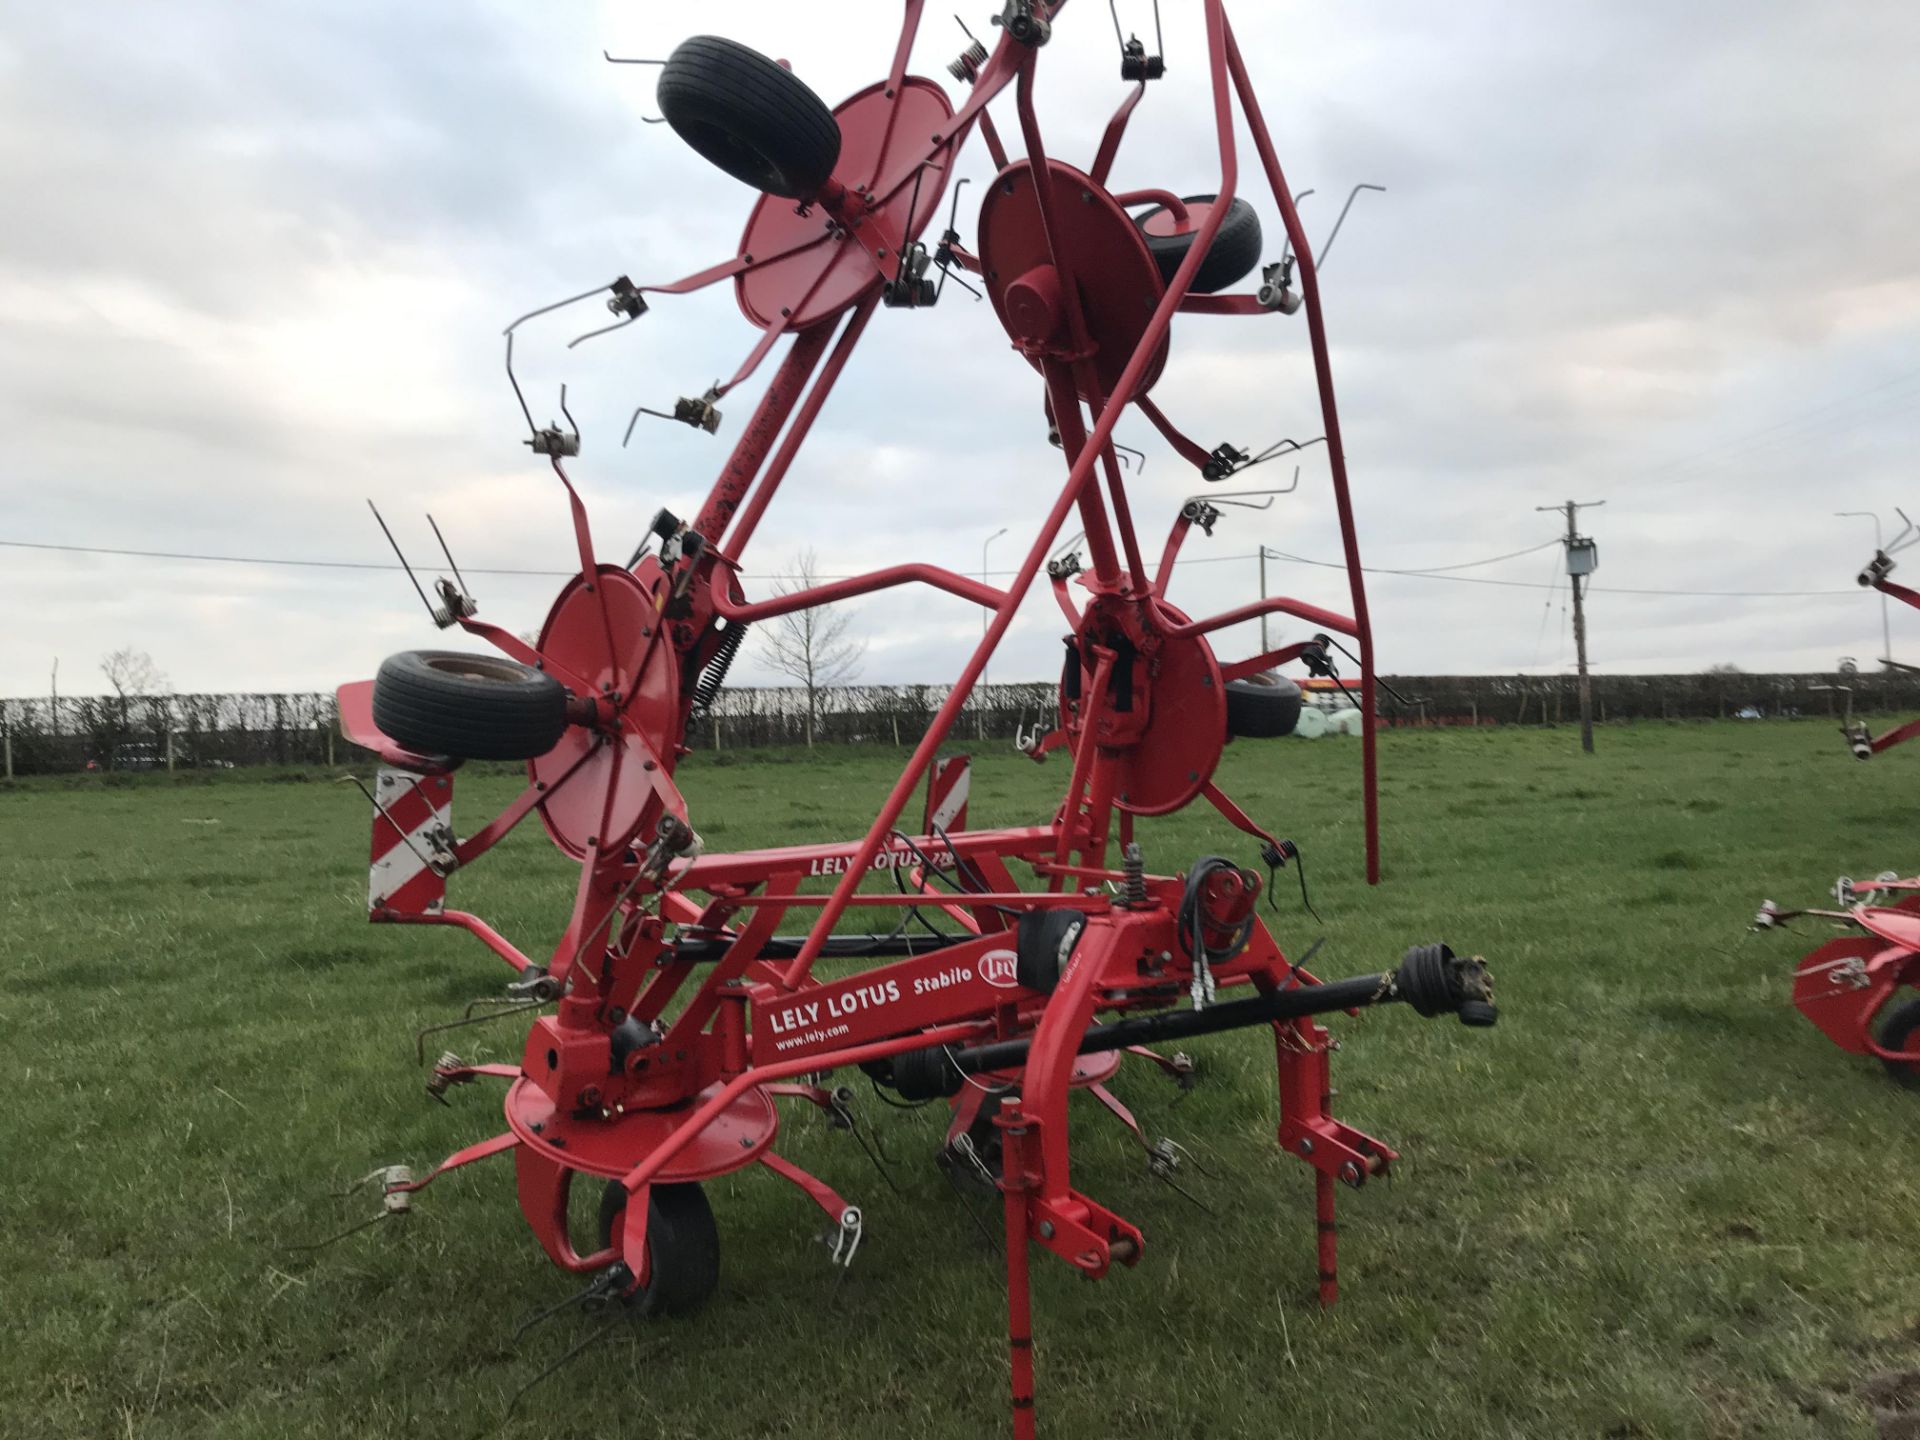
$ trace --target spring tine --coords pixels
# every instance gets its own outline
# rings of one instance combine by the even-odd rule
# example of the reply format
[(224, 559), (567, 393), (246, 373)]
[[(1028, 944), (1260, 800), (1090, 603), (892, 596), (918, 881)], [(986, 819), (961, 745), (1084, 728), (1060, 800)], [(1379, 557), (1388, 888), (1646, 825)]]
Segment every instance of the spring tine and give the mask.
[(601, 284), (590, 289), (529, 311), (512, 321), (503, 331), (504, 335), (511, 336), (516, 329), (527, 321), (590, 298), (612, 288), (611, 284)]
[[(619, 65), (651, 65), (662, 66), (667, 62), (662, 60), (643, 58), (615, 57), (603, 48), (603, 58), (607, 63)], [(667, 123), (664, 116), (648, 116), (643, 113), (640, 117), (643, 123), (650, 124)]]
[(635, 315), (606, 326), (589, 331), (568, 342), (567, 348), (571, 349), (590, 339), (607, 334), (635, 323), (641, 316)]
[(429, 614), (438, 624), (438, 618), (434, 606), (428, 599), (424, 590), (393, 536), (391, 531), (372, 500), (368, 498), (367, 502), (379, 525)]
[(457, 565), (443, 536), (429, 511), (427, 517), (434, 534), (441, 547), (456, 580), (459, 584), (463, 593), (469, 591), (467, 587)]
[(315, 1242), (285, 1245), (283, 1249), (290, 1252), (301, 1253), (315, 1252), (329, 1247), (388, 1218), (393, 1212), (384, 1209), (371, 1218), (353, 1225), (325, 1239)]
[[(520, 1387), (509, 1401), (503, 1419), (510, 1417), (521, 1400), (529, 1392), (579, 1356), (582, 1352), (610, 1335), (615, 1328), (625, 1323), (625, 1317), (616, 1313), (598, 1329), (591, 1332), (539, 1373)], [(650, 1349), (649, 1354), (665, 1348), (665, 1340)]]
[(505, 364), (506, 372), (531, 434), (537, 437), (539, 433), (514, 372), (512, 359), (513, 353), (513, 328), (532, 315), (543, 312), (535, 311), (512, 323), (505, 333)]
[(1356, 198), (1362, 191), (1370, 190), (1385, 194), (1385, 187), (1364, 182), (1354, 186), (1348, 197), (1327, 238), (1316, 257), (1316, 269), (1323, 269), (1334, 242)]
[(473, 1003), (490, 1003), (501, 1007), (488, 1014), (474, 1017), (470, 1012), (459, 1019), (438, 1023), (416, 1032), (416, 1044), (417, 1064), (425, 1066), (425, 1045), (428, 1036), (442, 1033), (455, 1029), (487, 1023), (539, 1008), (552, 1002), (541, 1000), (514, 1003), (498, 997)]

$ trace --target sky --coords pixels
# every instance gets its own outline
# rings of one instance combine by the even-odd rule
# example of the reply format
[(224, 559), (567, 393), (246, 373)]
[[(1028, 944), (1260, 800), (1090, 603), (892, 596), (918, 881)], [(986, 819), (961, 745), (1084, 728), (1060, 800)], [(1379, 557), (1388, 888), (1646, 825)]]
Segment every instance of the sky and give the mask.
[[(516, 314), (624, 275), (657, 284), (728, 257), (755, 196), (653, 123), (655, 68), (607, 65), (601, 54), (664, 57), (694, 24), (686, 6), (390, 3), (3, 4), (0, 51), (0, 543), (0, 696), (96, 692), (108, 652), (145, 650), (178, 690), (317, 690), (370, 674), (388, 652), (443, 644), (400, 572), (99, 556), (18, 544), (391, 564), (367, 499), (431, 572), (435, 516), (491, 621), (536, 630), (560, 579), (480, 574), (494, 568), (565, 571), (573, 561), (565, 498), (526, 438), (502, 365), (501, 330)], [(1920, 421), (1920, 5), (1643, 0), (1316, 6), (1240, 2), (1235, 25), (1310, 236), (1323, 237), (1349, 187), (1369, 182), (1328, 260), (1323, 291), (1364, 558), (1384, 570), (1459, 566), (1552, 541), (1561, 521), (1535, 507), (1605, 499), (1581, 521), (1601, 549), (1588, 609), (1592, 658), (1599, 671), (1818, 670), (1880, 654), (1880, 602), (1851, 578), (1873, 551), (1873, 511), (1897, 531)], [(879, 311), (744, 560), (750, 593), (765, 593), (806, 549), (834, 576), (913, 558), (976, 573), (1017, 564), (1065, 475), (1044, 434), (1038, 381), (985, 306), (951, 288), (935, 310)], [(644, 418), (623, 448), (627, 417), (729, 374), (757, 338), (725, 285), (657, 302), (637, 325), (567, 350), (605, 312), (583, 305), (523, 330), (516, 366), (542, 422), (564, 381), (584, 442), (573, 468), (603, 559), (625, 560), (658, 506), (693, 514), (774, 366), (727, 398), (719, 436)], [(1369, 578), (1380, 667), (1387, 674), (1559, 672), (1573, 660), (1558, 546), (1443, 577), (1377, 574)], [(1320, 433), (1304, 317), (1181, 317), (1155, 400), (1198, 439), (1250, 447)], [(1323, 561), (1340, 554), (1324, 448), (1302, 455), (1299, 489), (1191, 539), (1171, 597), (1194, 614), (1255, 599), (1260, 546)], [(1134, 115), (1112, 186), (1210, 192), (1218, 183), (1198, 5), (1166, 0), (1166, 72)], [(895, 14), (849, 26), (844, 6), (727, 2), (698, 6), (698, 25), (782, 58), (831, 104), (885, 74)], [(1110, 17), (1079, 0), (1041, 55), (1036, 96), (1050, 155), (1085, 166), (1123, 89)], [(865, 681), (949, 681), (980, 634), (980, 610), (948, 597), (900, 589), (852, 608)], [(1117, 432), (1147, 455), (1129, 490), (1144, 549), (1155, 554), (1184, 496), (1207, 487), (1134, 415)], [(1041, 679), (1057, 671), (1059, 613), (1035, 593), (991, 665), (993, 679)], [(1346, 610), (1338, 570), (1269, 559), (1271, 591)], [(939, 80), (965, 40), (944, 9), (929, 10), (911, 68)], [(964, 240), (992, 165), (976, 136), (961, 158)], [(1280, 225), (1242, 132), (1243, 184), (1277, 253)], [(1920, 616), (1895, 611), (1894, 656), (1917, 658)], [(1245, 626), (1215, 637), (1223, 657), (1251, 653), (1258, 638)], [(751, 645), (735, 678), (777, 680)], [(1126, 0), (1125, 24), (1150, 28), (1150, 6)], [(1290, 462), (1245, 476), (1286, 484)]]

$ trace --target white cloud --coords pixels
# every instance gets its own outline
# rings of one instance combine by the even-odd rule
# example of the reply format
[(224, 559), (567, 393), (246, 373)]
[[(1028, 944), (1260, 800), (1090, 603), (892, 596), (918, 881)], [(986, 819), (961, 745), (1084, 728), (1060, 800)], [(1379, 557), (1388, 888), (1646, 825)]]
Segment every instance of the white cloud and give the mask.
[[(1361, 12), (1243, 4), (1236, 22), (1282, 156), (1316, 238), (1356, 180), (1389, 187), (1357, 205), (1325, 277), (1341, 409), (1368, 561), (1432, 566), (1523, 547), (1553, 530), (1534, 505), (1606, 495), (1593, 645), (1605, 668), (1813, 667), (1878, 648), (1871, 597), (1715, 600), (1630, 596), (1608, 588), (1845, 590), (1868, 547), (1865, 524), (1829, 512), (1903, 505), (1920, 403), (1920, 276), (1912, 264), (1920, 111), (1909, 76), (1920, 10), (1905, 4), (1385, 4)], [(654, 282), (694, 272), (732, 251), (751, 197), (641, 115), (652, 113), (652, 71), (603, 65), (598, 54), (665, 55), (687, 21), (658, 7), (383, 6), (245, 7), (41, 6), (0, 39), (0, 184), (15, 201), (0, 232), (0, 423), (8, 437), (0, 539), (384, 561), (363, 497), (372, 495), (423, 559), (431, 508), (466, 566), (565, 567), (572, 547), (560, 487), (532, 460), (500, 367), (499, 330), (515, 313), (622, 273)], [(918, 557), (971, 573), (995, 529), (994, 568), (1015, 565), (1064, 473), (1044, 437), (1037, 380), (984, 307), (952, 289), (937, 312), (880, 312), (768, 517), (746, 568), (773, 573), (808, 545), (835, 574)], [(54, 655), (75, 675), (121, 645), (148, 649), (180, 688), (318, 688), (370, 670), (385, 651), (433, 638), (401, 576), (377, 572), (272, 570), (0, 550), (0, 694), (38, 691)], [(692, 513), (773, 368), (727, 400), (721, 438), (643, 419), (629, 449), (617, 443), (635, 404), (662, 407), (732, 369), (754, 339), (725, 286), (658, 302), (639, 325), (569, 352), (564, 341), (601, 318), (590, 306), (529, 327), (519, 362), (537, 420), (549, 418), (562, 380), (588, 440), (575, 472), (604, 557), (623, 559), (659, 504)], [(1204, 445), (1319, 433), (1302, 322), (1181, 319), (1158, 399)], [(1384, 665), (1397, 670), (1504, 670), (1560, 664), (1562, 626), (1544, 591), (1383, 576), (1370, 584)], [(1114, 183), (1209, 190), (1214, 168), (1196, 22), (1168, 13), (1169, 72), (1136, 117)], [(1119, 96), (1110, 33), (1097, 9), (1068, 12), (1041, 62), (1040, 108), (1053, 154), (1085, 160)], [(952, 598), (897, 589), (862, 605), (871, 680), (948, 680), (977, 634), (978, 611)], [(831, 99), (880, 74), (891, 36), (833, 41), (804, 7), (740, 1), (700, 21), (780, 56)], [(1190, 543), (1194, 556), (1246, 555), (1261, 543), (1321, 559), (1339, 554), (1323, 451), (1305, 453), (1300, 491)], [(1194, 474), (1132, 416), (1120, 434), (1149, 455), (1129, 489), (1150, 563)], [(993, 670), (1000, 679), (1054, 674), (1060, 619), (1044, 590), (1031, 597)], [(1251, 559), (1185, 569), (1174, 594), (1194, 612), (1244, 602), (1258, 583)], [(555, 585), (539, 579), (475, 577), (489, 616), (518, 631), (538, 625)], [(1338, 572), (1271, 564), (1272, 585), (1344, 610)], [(913, 68), (938, 78), (961, 37), (930, 12)], [(1552, 557), (1541, 554), (1475, 575), (1544, 584)], [(1244, 142), (1241, 189), (1280, 232)], [(959, 169), (981, 181), (989, 168), (977, 139)], [(1283, 461), (1244, 476), (1248, 486), (1291, 477)]]

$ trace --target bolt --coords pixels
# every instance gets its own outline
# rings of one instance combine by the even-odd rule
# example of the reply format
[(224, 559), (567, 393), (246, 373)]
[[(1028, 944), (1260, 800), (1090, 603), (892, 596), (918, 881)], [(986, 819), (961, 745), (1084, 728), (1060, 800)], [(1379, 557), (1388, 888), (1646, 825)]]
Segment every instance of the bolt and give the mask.
[(740, 1147), (744, 1149), (751, 1148), (753, 1142), (750, 1136), (741, 1136), (739, 1142)]
[(1359, 1166), (1351, 1161), (1341, 1169), (1341, 1179), (1351, 1186), (1358, 1187), (1361, 1182), (1361, 1172)]
[(1311, 1139), (1303, 1137), (1299, 1143), (1299, 1150), (1302, 1155), (1310, 1155), (1313, 1151), (1313, 1143)]
[(1038, 1227), (1038, 1233), (1042, 1239), (1052, 1239), (1055, 1233), (1055, 1227), (1051, 1221), (1043, 1220)]

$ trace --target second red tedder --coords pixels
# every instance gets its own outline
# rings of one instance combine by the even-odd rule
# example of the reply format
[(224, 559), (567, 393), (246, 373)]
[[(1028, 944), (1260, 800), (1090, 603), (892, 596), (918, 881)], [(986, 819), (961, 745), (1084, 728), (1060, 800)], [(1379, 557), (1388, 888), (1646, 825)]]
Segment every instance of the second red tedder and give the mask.
[[(1092, 1279), (1144, 1255), (1142, 1231), (1077, 1187), (1070, 1163), (1068, 1092), (1102, 1082), (1124, 1051), (1244, 1026), (1272, 1033), (1280, 1102), (1279, 1143), (1316, 1172), (1321, 1299), (1336, 1295), (1335, 1182), (1359, 1188), (1388, 1169), (1396, 1152), (1330, 1114), (1329, 1034), (1314, 1017), (1390, 1002), (1480, 1025), (1495, 1021), (1485, 965), (1437, 943), (1414, 946), (1392, 967), (1325, 984), (1285, 957), (1255, 910), (1261, 875), (1220, 855), (1151, 867), (1134, 825), (1205, 798), (1275, 869), (1296, 853), (1212, 783), (1227, 740), (1288, 734), (1301, 704), (1284, 662), (1329, 674), (1344, 635), (1359, 662), (1369, 879), (1378, 879), (1372, 646), (1315, 266), (1222, 3), (1203, 0), (1219, 173), (1203, 196), (1106, 186), (1130, 113), (1165, 67), (1138, 39), (1120, 45), (1126, 94), (1085, 171), (1047, 154), (1032, 105), (1037, 74), (1062, 5), (1009, 0), (991, 53), (975, 41), (949, 68), (969, 92), (957, 110), (935, 82), (905, 73), (922, 6), (910, 0), (888, 75), (830, 110), (781, 64), (712, 36), (686, 40), (663, 66), (658, 99), (667, 120), (699, 152), (761, 192), (734, 256), (674, 284), (604, 287), (616, 329), (641, 319), (652, 297), (728, 280), (761, 338), (733, 378), (655, 414), (717, 432), (723, 396), (789, 335), (779, 367), (696, 516), (660, 515), (630, 564), (601, 562), (564, 460), (579, 452), (578, 429), (528, 425), (570, 505), (579, 561), (532, 644), (479, 617), (457, 571), (438, 582), (435, 621), (489, 641), (498, 655), (408, 651), (339, 693), (346, 732), (380, 757), (370, 904), (373, 920), (464, 927), (519, 974), (511, 989), (539, 1014), (517, 1065), (468, 1065), (443, 1055), (430, 1089), (494, 1077), (506, 1083), (505, 1128), (416, 1177), (401, 1166), (377, 1172), (391, 1213), (445, 1170), (511, 1151), (522, 1213), (555, 1264), (593, 1278), (588, 1292), (656, 1314), (693, 1308), (715, 1287), (719, 1242), (701, 1182), (755, 1164), (795, 1183), (831, 1218), (835, 1258), (850, 1261), (865, 1229), (861, 1210), (775, 1151), (778, 1097), (838, 1107), (822, 1076), (856, 1067), (906, 1099), (956, 1099), (954, 1144), (1001, 1192), (1005, 1225), (1015, 1434), (1034, 1433), (1027, 1254), (1036, 1243)], [(750, 598), (740, 579), (745, 549), (876, 308), (924, 310), (961, 271), (976, 277), (1019, 354), (1037, 374), (1067, 473), (1007, 587), (914, 562), (772, 598)], [(987, 630), (864, 836), (728, 855), (706, 852), (675, 776), (690, 720), (711, 702), (752, 623), (911, 581), (987, 610)], [(1237, 316), (1277, 325), (1303, 309), (1349, 573), (1351, 616), (1281, 597), (1194, 619), (1166, 599), (1183, 541), (1220, 518), (1204, 494), (1183, 502), (1154, 565), (1143, 554), (1112, 434), (1124, 413), (1142, 413), (1208, 484), (1275, 453), (1196, 443), (1152, 402), (1175, 314)], [(924, 824), (904, 830), (902, 816), (1019, 605), (1044, 568), (1067, 629), (1057, 722), (1023, 748), (1068, 760), (1066, 791), (1048, 822), (1010, 829), (965, 829), (961, 770), (938, 771)], [(568, 925), (539, 961), (471, 914), (444, 907), (446, 882), (531, 814), (581, 867)], [(454, 770), (463, 758), (526, 760), (527, 787), (502, 813), (462, 840), (450, 824)], [(994, 163), (969, 249), (951, 218), (932, 251), (922, 241), (962, 147), (978, 131)], [(1326, 633), (1261, 654), (1222, 661), (1208, 638), (1221, 628), (1272, 611)], [(1236, 105), (1287, 237), (1273, 260), (1237, 184)], [(603, 1186), (597, 1242), (577, 1249), (566, 1224), (571, 1186), (583, 1175)], [(1021, 154), (1010, 157), (987, 107), (1010, 90)], [(1084, 534), (1085, 555), (1057, 546), (1070, 518)], [(1258, 267), (1258, 287), (1227, 294)]]

